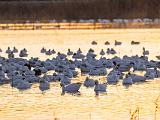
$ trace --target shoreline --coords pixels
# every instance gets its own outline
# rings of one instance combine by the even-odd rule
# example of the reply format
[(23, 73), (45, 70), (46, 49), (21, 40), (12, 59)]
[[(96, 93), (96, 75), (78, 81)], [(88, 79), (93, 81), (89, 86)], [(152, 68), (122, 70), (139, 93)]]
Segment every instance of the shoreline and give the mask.
[(160, 24), (154, 23), (97, 23), (69, 23), (65, 22), (67, 23), (13, 23), (1, 23), (0, 26), (0, 30), (78, 30), (99, 29), (147, 29), (153, 29), (160, 28)]

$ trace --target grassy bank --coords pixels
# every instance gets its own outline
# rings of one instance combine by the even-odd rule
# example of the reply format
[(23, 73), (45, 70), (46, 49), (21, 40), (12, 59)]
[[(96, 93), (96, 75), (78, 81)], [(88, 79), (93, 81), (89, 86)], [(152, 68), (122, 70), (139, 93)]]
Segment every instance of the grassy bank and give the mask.
[(24, 21), (28, 20), (32, 21), (39, 20), (50, 20), (54, 19), (59, 20), (65, 19), (69, 20), (90, 19), (90, 18), (95, 19), (111, 19), (120, 18), (124, 19), (145, 18), (159, 18), (160, 16), (160, 7), (159, 0), (53, 0), (36, 0), (32, 1), (22, 0), (18, 1), (12, 0), (0, 0), (0, 21), (4, 22), (9, 21)]

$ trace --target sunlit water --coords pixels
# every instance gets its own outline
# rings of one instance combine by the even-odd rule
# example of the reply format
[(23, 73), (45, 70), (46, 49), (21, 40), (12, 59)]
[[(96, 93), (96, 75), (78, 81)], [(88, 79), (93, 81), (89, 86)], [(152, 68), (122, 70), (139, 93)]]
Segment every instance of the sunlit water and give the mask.
[[(159, 106), (156, 113), (156, 119), (155, 116), (155, 107), (156, 109), (155, 101), (160, 94), (160, 79), (159, 79), (133, 85), (128, 88), (122, 85), (121, 82), (116, 85), (109, 85), (107, 94), (103, 94), (96, 98), (92, 87), (88, 89), (82, 86), (80, 90), (81, 94), (80, 96), (67, 94), (61, 97), (61, 89), (58, 83), (51, 83), (51, 89), (46, 92), (45, 94), (41, 94), (37, 84), (34, 84), (30, 90), (25, 91), (21, 92), (14, 88), (11, 88), (10, 85), (6, 85), (0, 86), (0, 120), (52, 120), (54, 119), (65, 120), (130, 120), (130, 110), (134, 112), (138, 106), (139, 108), (139, 114), (140, 120), (154, 120), (154, 119), (160, 120), (160, 99), (157, 103)], [(114, 30), (62, 30), (44, 31), (40, 30), (34, 31), (0, 31), (0, 47), (4, 50), (9, 46), (11, 47), (16, 46), (18, 49), (27, 48), (29, 52), (29, 57), (34, 56), (40, 57), (41, 59), (52, 58), (53, 56), (48, 57), (42, 54), (40, 54), (40, 50), (43, 46), (49, 49), (53, 48), (57, 51), (66, 53), (67, 49), (71, 47), (71, 50), (75, 51), (80, 47), (85, 54), (89, 48), (94, 48), (97, 54), (103, 48), (105, 51), (109, 46), (109, 48), (114, 47), (118, 52), (117, 56), (122, 56), (126, 54), (130, 56), (138, 54), (141, 55), (143, 46), (150, 51), (149, 59), (156, 59), (154, 55), (160, 55), (160, 29), (120, 29)], [(113, 46), (114, 40), (118, 40), (123, 42), (122, 46), (115, 47)], [(130, 43), (133, 40), (141, 42), (141, 45), (131, 46)], [(94, 46), (89, 43), (94, 40), (98, 41), (98, 45)], [(74, 81), (84, 81), (84, 76), (80, 77), (73, 80)], [(112, 45), (106, 46), (104, 44), (105, 41), (110, 41)], [(6, 56), (4, 52), (0, 55)], [(102, 81), (106, 78), (101, 77)], [(105, 56), (108, 57), (114, 57), (112, 56)]]

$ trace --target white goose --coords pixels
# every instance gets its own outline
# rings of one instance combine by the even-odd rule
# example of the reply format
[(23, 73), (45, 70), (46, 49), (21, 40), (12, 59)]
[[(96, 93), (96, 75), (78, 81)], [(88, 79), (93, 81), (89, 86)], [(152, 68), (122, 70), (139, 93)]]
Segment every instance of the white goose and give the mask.
[(73, 55), (73, 53), (69, 48), (67, 54), (68, 56)]
[(103, 55), (101, 56), (105, 55), (105, 53), (103, 49), (100, 51), (100, 55)]
[(105, 92), (106, 92), (107, 84), (106, 83), (100, 84), (99, 83), (97, 79), (95, 82), (95, 86), (94, 90), (97, 96), (98, 95), (100, 94), (98, 93)]
[(147, 50), (143, 47), (143, 56), (148, 55), (149, 55), (149, 51)]
[(46, 51), (47, 50), (43, 47), (41, 50), (41, 53), (45, 53)]
[(66, 86), (62, 83), (60, 84), (62, 88), (62, 96), (63, 94), (64, 96), (65, 92), (70, 93), (74, 93), (78, 92), (81, 86), (81, 83), (77, 82), (79, 83), (73, 83)]
[(129, 75), (130, 74), (127, 74), (123, 81), (123, 84), (133, 84), (133, 80), (132, 79)]
[(44, 80), (40, 80), (40, 83), (39, 88), (42, 92), (42, 93), (47, 90), (50, 89), (50, 83), (47, 81), (43, 79)]
[(119, 81), (119, 76), (116, 74), (111, 74), (107, 76), (107, 82), (110, 83), (115, 83)]
[(52, 54), (55, 54), (57, 52), (53, 49), (51, 50)]
[(86, 77), (86, 78), (83, 85), (87, 87), (94, 87), (95, 85), (95, 81), (93, 79), (89, 79), (89, 77)]
[(81, 51), (80, 47), (77, 51), (77, 55), (78, 54), (82, 53), (82, 49)]
[(14, 52), (10, 52), (9, 54), (8, 52), (8, 58), (14, 58)]
[(27, 51), (25, 48), (24, 49), (20, 51), (19, 56), (20, 57), (27, 57), (28, 56)]
[(31, 88), (31, 84), (27, 81), (23, 80), (20, 80), (17, 84), (16, 88), (20, 90), (26, 90)]
[(8, 54), (12, 52), (9, 46), (6, 51), (7, 54), (8, 52)]
[(15, 46), (13, 49), (13, 53), (18, 53), (18, 50)]
[(45, 54), (50, 56), (51, 54), (52, 56), (52, 52), (49, 48), (49, 50), (45, 52)]

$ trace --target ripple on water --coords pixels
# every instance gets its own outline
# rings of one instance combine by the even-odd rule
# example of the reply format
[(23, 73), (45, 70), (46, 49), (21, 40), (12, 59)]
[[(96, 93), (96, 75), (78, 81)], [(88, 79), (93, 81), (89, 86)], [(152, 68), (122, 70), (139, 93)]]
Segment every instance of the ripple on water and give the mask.
[[(51, 83), (51, 89), (42, 94), (38, 88), (38, 84), (34, 84), (31, 89), (26, 91), (20, 92), (16, 89), (9, 86), (11, 85), (6, 85), (0, 86), (0, 118), (3, 120), (25, 120), (23, 119), (32, 120), (52, 120), (56, 118), (60, 120), (71, 120), (69, 119), (79, 120), (129, 120), (130, 114), (130, 110), (134, 111), (138, 106), (140, 110), (140, 119), (146, 120), (150, 120), (154, 118), (155, 110), (155, 101), (160, 93), (160, 80), (159, 79), (155, 80), (142, 83), (138, 83), (128, 87), (122, 86), (121, 82), (116, 85), (108, 85), (108, 94), (103, 94), (96, 98), (94, 93), (93, 88), (85, 88), (83, 85), (80, 90), (81, 94), (80, 96), (68, 94), (61, 96), (61, 89), (59, 83)], [(51, 49), (53, 48), (57, 51), (63, 52), (70, 48), (75, 52), (80, 46), (85, 53), (91, 47), (95, 49), (97, 54), (102, 48), (107, 49), (105, 45), (103, 45), (106, 40), (112, 43), (108, 47), (113, 47), (118, 51), (118, 55), (122, 56), (126, 54), (130, 55), (141, 54), (143, 46), (150, 50), (151, 53), (150, 58), (155, 60), (155, 55), (159, 53), (160, 51), (159, 45), (160, 31), (159, 29), (152, 29), (148, 30), (144, 29), (130, 30), (116, 30), (99, 30), (91, 31), (93, 30), (79, 31), (36, 31), (5, 31), (1, 32), (0, 39), (0, 45), (3, 50), (10, 46), (15, 46), (20, 49), (26, 47), (29, 51), (30, 56), (28, 57), (35, 56), (39, 57), (42, 59), (46, 59), (46, 56), (39, 54), (41, 48), (44, 46)], [(122, 41), (123, 45), (119, 47), (114, 47), (113, 45), (115, 39)], [(130, 46), (130, 41), (135, 40), (142, 42), (139, 46)], [(94, 40), (98, 41), (98, 46), (93, 46), (89, 43)], [(160, 119), (160, 107), (157, 111), (157, 120)], [(84, 81), (84, 76), (74, 80), (75, 81)], [(160, 99), (157, 103), (160, 105)], [(54, 56), (49, 56), (50, 59)], [(4, 53), (0, 54), (5, 56)], [(106, 57), (112, 57), (111, 55)], [(105, 79), (101, 80), (104, 81)]]

